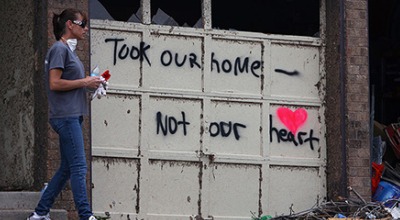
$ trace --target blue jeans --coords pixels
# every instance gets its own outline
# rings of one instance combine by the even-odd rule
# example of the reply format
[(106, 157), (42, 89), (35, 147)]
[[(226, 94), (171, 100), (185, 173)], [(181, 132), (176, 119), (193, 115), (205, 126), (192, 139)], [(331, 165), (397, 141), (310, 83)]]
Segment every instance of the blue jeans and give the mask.
[(92, 214), (87, 196), (86, 185), (86, 180), (87, 168), (82, 130), (81, 125), (84, 117), (80, 117), (54, 118), (49, 121), (51, 126), (59, 134), (59, 141), (61, 158), (60, 167), (49, 183), (40, 200), (38, 205), (35, 210), (38, 215), (46, 215), (50, 210), (56, 198), (65, 186), (67, 181), (70, 179), (73, 196), (76, 208), (77, 209), (81, 220), (87, 220)]

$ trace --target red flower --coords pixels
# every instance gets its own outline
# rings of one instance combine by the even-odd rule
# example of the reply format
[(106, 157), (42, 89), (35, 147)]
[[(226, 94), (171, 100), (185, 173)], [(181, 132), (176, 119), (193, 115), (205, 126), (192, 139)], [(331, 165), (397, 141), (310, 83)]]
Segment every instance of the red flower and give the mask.
[(111, 76), (111, 73), (110, 75), (109, 70), (107, 70), (103, 72), (101, 76), (107, 81), (108, 81)]

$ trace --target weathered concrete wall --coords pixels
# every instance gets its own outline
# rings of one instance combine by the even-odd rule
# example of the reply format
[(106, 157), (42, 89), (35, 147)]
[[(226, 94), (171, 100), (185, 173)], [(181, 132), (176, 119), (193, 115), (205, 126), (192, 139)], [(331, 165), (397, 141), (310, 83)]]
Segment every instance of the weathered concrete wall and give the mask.
[(327, 163), (327, 181), (328, 199), (335, 199), (339, 196), (345, 196), (346, 192), (343, 188), (345, 189), (346, 183), (345, 181), (346, 169), (342, 169), (342, 164), (345, 163), (345, 158), (342, 152), (343, 147), (341, 142), (342, 138), (341, 128), (340, 130), (342, 120), (340, 107), (341, 103), (340, 78), (340, 66), (345, 64), (340, 62), (340, 15), (339, 0), (326, 1), (326, 70), (327, 74), (326, 93), (326, 97), (325, 101), (326, 105), (326, 118)]
[(0, 190), (10, 190), (27, 189), (31, 188), (34, 182), (34, 144), (35, 140), (34, 117), (34, 85), (33, 80), (35, 67), (34, 38), (34, 1), (15, 0), (17, 1), (2, 1), (0, 9), (0, 19), (2, 22), (2, 29), (0, 45), (1, 54), (0, 65), (1, 80), (0, 93), (1, 104), (0, 111), (2, 115), (0, 118), (0, 182)]

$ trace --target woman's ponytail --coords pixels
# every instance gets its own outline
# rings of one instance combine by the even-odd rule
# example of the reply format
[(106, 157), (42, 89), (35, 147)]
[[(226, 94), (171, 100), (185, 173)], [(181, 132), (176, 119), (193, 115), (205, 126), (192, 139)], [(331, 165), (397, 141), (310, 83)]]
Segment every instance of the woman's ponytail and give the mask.
[[(53, 29), (54, 35), (56, 39), (56, 40), (60, 40), (61, 38), (63, 28), (61, 27), (60, 20), (60, 15), (53, 13), (53, 19), (52, 21), (53, 25)], [(65, 27), (65, 24), (64, 25)]]

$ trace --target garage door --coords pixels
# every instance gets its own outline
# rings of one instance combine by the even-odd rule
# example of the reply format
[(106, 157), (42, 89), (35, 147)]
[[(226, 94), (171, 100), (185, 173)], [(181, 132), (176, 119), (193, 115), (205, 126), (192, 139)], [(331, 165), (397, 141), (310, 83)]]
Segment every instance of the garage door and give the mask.
[(103, 216), (108, 215), (115, 219), (249, 219), (253, 216), (285, 214), (310, 208), (324, 198), (326, 193), (325, 183), (326, 147), (324, 137), (325, 126), (322, 102), (324, 94), (323, 48), (319, 38), (304, 37), (239, 35), (224, 31), (204, 31), (177, 27), (173, 29), (156, 26), (107, 21), (91, 20), (91, 66), (99, 65), (100, 70), (110, 69), (111, 76), (107, 97), (91, 101), (92, 129), (92, 156), (93, 207), (95, 214)]

